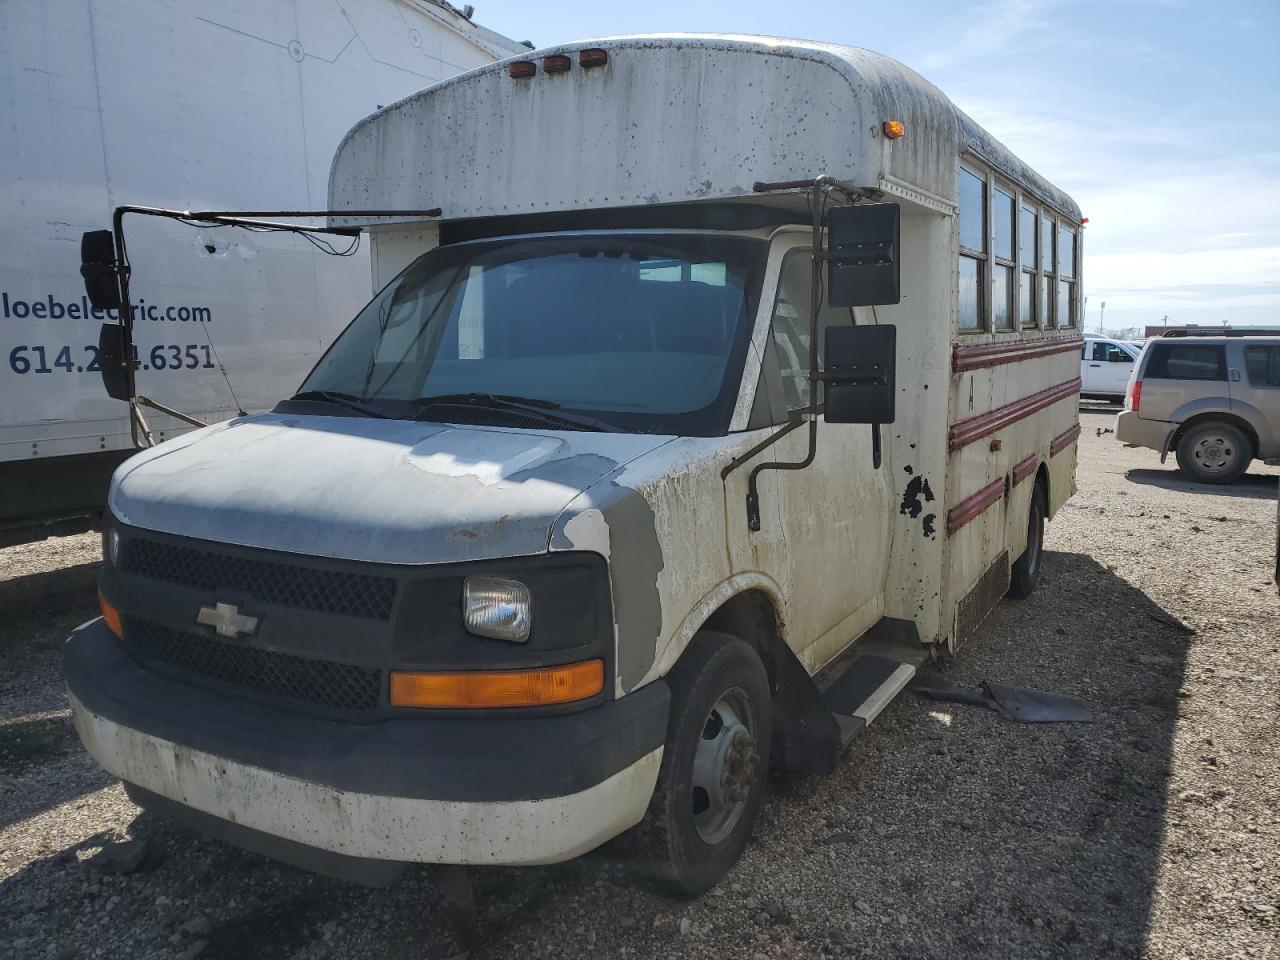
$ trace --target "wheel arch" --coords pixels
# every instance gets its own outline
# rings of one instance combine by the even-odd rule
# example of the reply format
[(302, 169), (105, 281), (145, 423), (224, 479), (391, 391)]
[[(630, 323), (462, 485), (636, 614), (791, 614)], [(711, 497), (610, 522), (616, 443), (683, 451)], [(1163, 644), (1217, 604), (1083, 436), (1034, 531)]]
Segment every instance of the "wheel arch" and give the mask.
[(752, 646), (760, 656), (769, 675), (771, 689), (776, 685), (778, 649), (786, 646), (786, 627), (781, 590), (773, 580), (762, 574), (744, 573), (728, 578), (710, 589), (688, 613), (670, 637), (651, 669), (640, 685), (666, 675), (684, 653), (695, 634), (702, 629), (715, 630), (737, 636)]

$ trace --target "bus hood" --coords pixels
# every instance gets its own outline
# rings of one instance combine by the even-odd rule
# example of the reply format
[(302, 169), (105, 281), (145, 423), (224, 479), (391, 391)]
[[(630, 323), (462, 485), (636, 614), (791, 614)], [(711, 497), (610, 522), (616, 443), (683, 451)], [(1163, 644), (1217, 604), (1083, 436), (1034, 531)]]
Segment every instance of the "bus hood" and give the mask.
[(554, 430), (536, 431), (364, 418), (264, 414), (217, 424), (172, 440), (127, 461), (114, 475), (108, 502), (113, 516), (124, 524), (182, 536), (307, 555), (386, 563), (420, 564), (531, 555), (548, 550), (551, 525), (572, 499), (608, 473), (670, 441), (670, 437)]

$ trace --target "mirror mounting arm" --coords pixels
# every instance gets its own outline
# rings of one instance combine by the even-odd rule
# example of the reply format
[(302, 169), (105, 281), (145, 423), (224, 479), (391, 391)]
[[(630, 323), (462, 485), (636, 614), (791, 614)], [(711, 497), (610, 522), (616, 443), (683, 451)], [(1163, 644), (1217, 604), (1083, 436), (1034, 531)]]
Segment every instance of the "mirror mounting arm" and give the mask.
[(840, 192), (850, 201), (879, 193), (823, 175), (810, 180), (754, 183), (753, 190), (758, 193), (797, 189), (812, 191), (810, 206), (812, 210), (811, 271), (809, 333), (810, 337), (809, 364), (810, 404), (789, 423), (746, 453), (734, 459), (722, 471), (722, 478), (762, 450), (778, 441), (809, 420), (809, 434), (806, 457), (799, 461), (774, 461), (757, 464), (749, 473), (746, 507), (749, 530), (759, 531), (761, 527), (759, 503), (758, 474), (765, 470), (801, 470), (811, 465), (816, 456), (818, 420), (821, 413), (818, 402), (817, 390), (823, 376), (819, 369), (817, 335), (820, 307), (821, 273), (824, 260), (822, 210), (823, 204), (814, 202), (819, 195)]

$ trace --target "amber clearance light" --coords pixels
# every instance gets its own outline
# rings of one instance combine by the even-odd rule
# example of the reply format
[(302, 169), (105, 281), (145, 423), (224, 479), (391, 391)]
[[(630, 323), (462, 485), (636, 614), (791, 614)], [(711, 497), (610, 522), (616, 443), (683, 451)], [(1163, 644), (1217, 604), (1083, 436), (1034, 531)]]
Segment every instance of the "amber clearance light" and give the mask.
[(888, 120), (883, 123), (882, 128), (884, 135), (890, 139), (898, 139), (903, 137), (905, 133), (905, 126), (903, 122), (898, 120)]
[(106, 624), (118, 638), (122, 638), (122, 625), (119, 612), (99, 591), (100, 612)]
[(498, 708), (539, 706), (565, 703), (588, 698), (602, 692), (604, 684), (604, 662), (597, 659), (563, 666), (526, 670), (433, 673), (392, 671), (390, 678), (390, 701), (393, 706), (432, 708)]

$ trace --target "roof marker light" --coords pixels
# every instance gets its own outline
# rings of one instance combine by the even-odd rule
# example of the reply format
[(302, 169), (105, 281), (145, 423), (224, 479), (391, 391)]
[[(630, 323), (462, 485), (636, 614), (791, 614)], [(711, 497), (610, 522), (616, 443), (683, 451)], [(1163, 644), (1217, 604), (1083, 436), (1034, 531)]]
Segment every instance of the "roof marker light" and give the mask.
[(571, 58), (566, 55), (560, 54), (545, 56), (542, 61), (543, 71), (549, 74), (562, 73), (568, 72), (571, 67)]
[(509, 77), (517, 79), (528, 78), (534, 76), (537, 71), (537, 66), (533, 61), (523, 60), (511, 62), (507, 67), (507, 72)]
[(589, 68), (606, 65), (608, 61), (608, 52), (602, 48), (589, 48), (579, 51), (579, 62), (582, 67)]
[(905, 126), (903, 122), (898, 120), (888, 120), (883, 123), (882, 130), (885, 136), (889, 139), (898, 139), (903, 137), (905, 133)]

